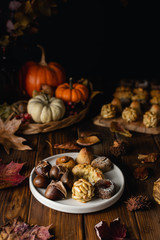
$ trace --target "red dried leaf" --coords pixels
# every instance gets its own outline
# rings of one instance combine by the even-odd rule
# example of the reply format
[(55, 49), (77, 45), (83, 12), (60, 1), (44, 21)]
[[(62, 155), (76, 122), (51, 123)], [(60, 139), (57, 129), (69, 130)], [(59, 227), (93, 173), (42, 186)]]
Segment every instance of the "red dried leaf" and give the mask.
[(110, 225), (109, 227), (105, 221), (102, 221), (95, 225), (96, 234), (100, 240), (122, 240), (127, 238), (125, 238), (126, 236), (127, 230), (125, 226), (125, 225), (120, 223), (120, 219), (118, 218), (114, 220), (110, 223)]
[(100, 240), (111, 239), (110, 230), (106, 222), (104, 221), (102, 221), (97, 224), (95, 226), (96, 233), (98, 237)]
[(110, 223), (110, 229), (111, 235), (113, 240), (120, 239), (122, 239), (126, 237), (127, 230), (125, 226), (125, 225), (120, 223), (120, 219), (118, 218), (114, 220)]
[(19, 173), (22, 168), (24, 164), (25, 163), (16, 163), (12, 161), (8, 164), (7, 165), (2, 163), (2, 159), (0, 159), (0, 189), (2, 189), (19, 185), (26, 177), (19, 174)]

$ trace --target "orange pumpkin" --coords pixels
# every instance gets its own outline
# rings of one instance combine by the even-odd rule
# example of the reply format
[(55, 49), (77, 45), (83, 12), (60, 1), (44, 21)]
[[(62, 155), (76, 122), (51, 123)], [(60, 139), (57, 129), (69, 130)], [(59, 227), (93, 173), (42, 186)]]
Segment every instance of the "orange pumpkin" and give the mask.
[(77, 103), (81, 101), (86, 102), (86, 101), (88, 98), (89, 92), (87, 87), (82, 84), (76, 83), (75, 82), (72, 86), (72, 78), (70, 78), (69, 81), (69, 83), (65, 83), (58, 86), (55, 92), (56, 99), (57, 98), (59, 98), (66, 102), (70, 102), (69, 101)]
[(19, 85), (21, 92), (26, 92), (31, 98), (32, 96), (33, 89), (34, 90), (40, 91), (41, 86), (42, 84), (46, 84), (52, 86), (52, 87), (56, 87), (60, 84), (64, 83), (66, 79), (65, 71), (64, 70), (61, 65), (56, 62), (51, 62), (47, 64), (45, 58), (45, 56), (44, 49), (40, 46), (42, 52), (41, 61), (38, 63), (31, 61), (28, 62), (23, 65), (19, 72)]

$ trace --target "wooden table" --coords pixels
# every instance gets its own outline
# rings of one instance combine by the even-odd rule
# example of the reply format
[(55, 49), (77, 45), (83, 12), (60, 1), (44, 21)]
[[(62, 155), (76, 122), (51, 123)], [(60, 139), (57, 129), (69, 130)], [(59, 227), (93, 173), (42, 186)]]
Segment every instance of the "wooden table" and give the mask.
[[(154, 200), (152, 196), (153, 184), (160, 176), (160, 166), (159, 162), (145, 164), (152, 170), (149, 178), (144, 181), (136, 180), (133, 176), (133, 169), (141, 164), (137, 158), (138, 153), (142, 153), (159, 152), (160, 146), (160, 136), (156, 135), (154, 136), (133, 132), (133, 136), (127, 139), (129, 143), (130, 147), (128, 154), (114, 161), (115, 164), (120, 167), (125, 177), (125, 190), (119, 201), (110, 207), (98, 212), (86, 214), (72, 214), (60, 212), (49, 208), (43, 205), (33, 197), (29, 188), (28, 179), (18, 186), (13, 188), (9, 188), (4, 190), (0, 190), (0, 225), (2, 225), (11, 219), (20, 216), (22, 220), (31, 224), (35, 224), (47, 226), (52, 224), (51, 230), (53, 231), (56, 240), (98, 240), (93, 226), (102, 220), (106, 221), (108, 224), (117, 217), (126, 225), (128, 232), (129, 239), (156, 240), (160, 239), (160, 207)], [(63, 143), (76, 140), (80, 131), (90, 130), (98, 132), (101, 142), (89, 147), (93, 154), (109, 156), (109, 146), (113, 144), (113, 140), (117, 137), (124, 138), (121, 136), (116, 136), (110, 132), (108, 128), (99, 127), (92, 124), (92, 120), (88, 117), (80, 123), (64, 129), (57, 130), (53, 132), (43, 134), (23, 136), (27, 139), (26, 145), (27, 144), (32, 147), (32, 151), (20, 151), (12, 150), (8, 156), (2, 147), (0, 147), (0, 156), (6, 164), (12, 161), (23, 163), (24, 161), (26, 163), (23, 171), (22, 172), (29, 175), (34, 166), (41, 160), (52, 155), (65, 152), (64, 150), (54, 149), (53, 146), (54, 143)], [(151, 209), (142, 211), (131, 212), (126, 209), (125, 201), (132, 195), (138, 195), (141, 194), (146, 195), (152, 200), (152, 205)]]

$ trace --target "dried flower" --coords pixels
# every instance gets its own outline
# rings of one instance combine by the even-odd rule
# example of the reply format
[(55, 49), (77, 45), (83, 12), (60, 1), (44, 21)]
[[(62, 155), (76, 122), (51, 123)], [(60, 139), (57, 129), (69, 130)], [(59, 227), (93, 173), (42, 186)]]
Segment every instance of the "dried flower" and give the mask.
[(148, 198), (147, 196), (139, 195), (137, 196), (133, 196), (128, 199), (125, 203), (126, 203), (126, 206), (129, 211), (134, 211), (142, 209), (143, 211), (143, 209), (147, 209), (150, 208), (151, 204), (151, 203)]
[(136, 179), (143, 180), (147, 179), (149, 174), (148, 169), (145, 167), (137, 167), (137, 169), (136, 167), (133, 173), (133, 174)]
[(111, 154), (115, 156), (115, 157), (119, 157), (121, 155), (125, 155), (127, 151), (128, 146), (128, 142), (123, 140), (116, 140), (113, 142), (113, 146), (110, 146), (110, 150)]
[(128, 137), (132, 137), (132, 134), (122, 126), (119, 122), (115, 121), (112, 121), (110, 125), (110, 130), (111, 132), (115, 132), (125, 136)]
[(158, 153), (151, 153), (147, 154), (138, 154), (138, 159), (141, 160), (142, 163), (147, 162), (154, 162), (158, 159), (159, 155)]

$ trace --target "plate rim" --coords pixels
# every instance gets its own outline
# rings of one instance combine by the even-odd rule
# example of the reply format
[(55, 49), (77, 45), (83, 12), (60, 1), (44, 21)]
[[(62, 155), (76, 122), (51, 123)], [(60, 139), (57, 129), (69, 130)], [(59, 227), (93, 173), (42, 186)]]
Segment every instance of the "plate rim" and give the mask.
[[(86, 213), (97, 212), (101, 210), (105, 209), (111, 206), (119, 200), (123, 193), (124, 192), (125, 182), (124, 176), (121, 170), (117, 165), (113, 163), (114, 168), (117, 168), (121, 175), (121, 180), (122, 184), (120, 185), (120, 189), (109, 199), (99, 199), (102, 200), (99, 206), (97, 206), (97, 201), (94, 205), (93, 202), (89, 207), (87, 203), (91, 204), (90, 203), (90, 201), (86, 203), (82, 203), (78, 202), (80, 204), (82, 204), (83, 208), (80, 207), (82, 206), (76, 205), (78, 206), (67, 205), (63, 205), (60, 203), (59, 202), (48, 199), (39, 192), (33, 184), (32, 181), (33, 176), (35, 168), (35, 166), (32, 170), (29, 177), (29, 184), (30, 190), (33, 196), (42, 204), (52, 209), (62, 212), (78, 214), (82, 214)], [(59, 157), (66, 155), (78, 155), (78, 152), (68, 152), (66, 153), (62, 153), (53, 155), (43, 159), (42, 161), (46, 160), (49, 161), (56, 157), (58, 158)], [(66, 201), (64, 200), (66, 199), (62, 200), (60, 201)]]

